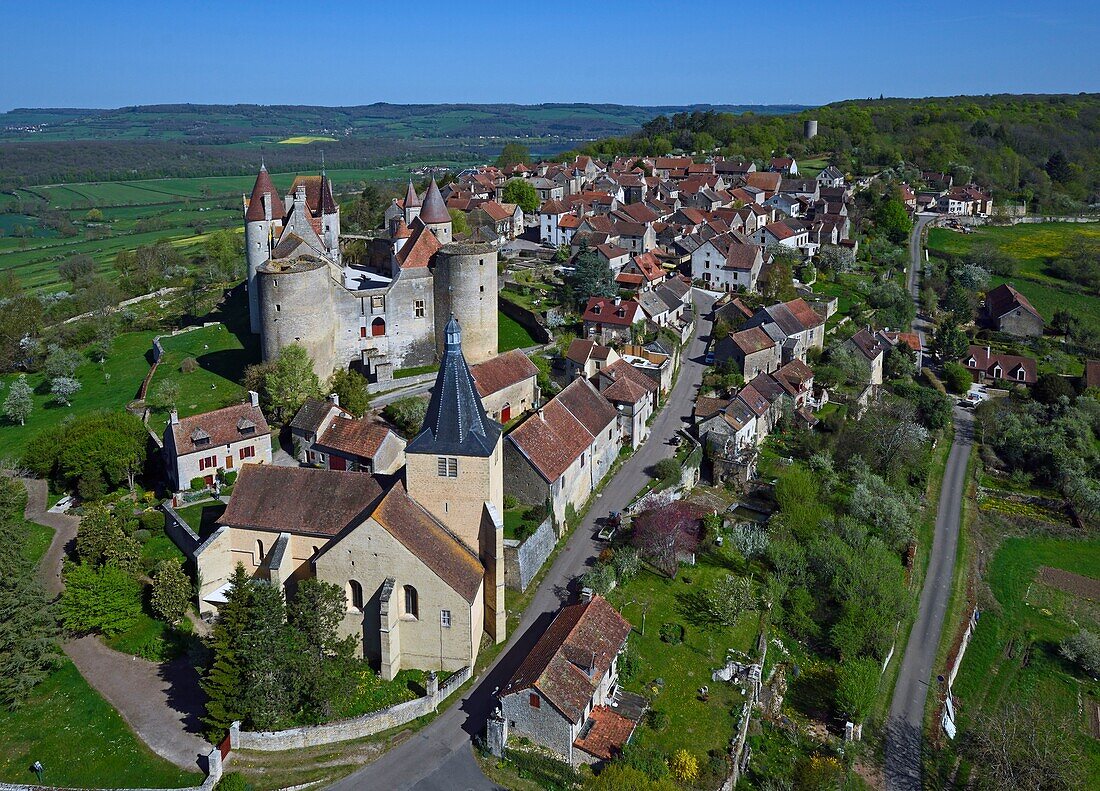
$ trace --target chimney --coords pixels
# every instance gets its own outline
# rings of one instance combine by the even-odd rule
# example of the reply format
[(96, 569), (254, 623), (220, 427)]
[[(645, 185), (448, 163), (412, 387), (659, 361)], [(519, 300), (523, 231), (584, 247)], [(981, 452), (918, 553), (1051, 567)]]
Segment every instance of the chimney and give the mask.
[(617, 295), (614, 298), (614, 304), (616, 305), (620, 305), (622, 300), (621, 296)]
[(305, 185), (299, 184), (295, 191), (294, 198), (295, 205), (304, 205), (306, 198), (306, 190)]
[(328, 399), (333, 405), (339, 407), (340, 403), (339, 395), (336, 392), (329, 394)]
[(987, 345), (986, 350), (986, 355), (987, 359), (991, 357), (991, 347)]
[(178, 425), (179, 421), (178, 410), (172, 409), (170, 415), (170, 423), (173, 425)]
[(248, 392), (250, 405), (255, 408), (259, 408), (259, 397), (257, 391), (250, 390)]

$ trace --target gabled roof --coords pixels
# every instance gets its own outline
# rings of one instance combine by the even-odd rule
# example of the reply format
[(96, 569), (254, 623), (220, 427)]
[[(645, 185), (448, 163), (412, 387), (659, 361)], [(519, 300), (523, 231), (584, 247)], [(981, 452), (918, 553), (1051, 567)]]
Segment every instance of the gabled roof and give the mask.
[(483, 398), (527, 379), (537, 377), (538, 369), (521, 350), (516, 349), (489, 359), (470, 368), (478, 393)]
[(666, 273), (655, 254), (651, 252), (636, 254), (631, 263), (642, 275), (649, 282), (666, 278)]
[(348, 414), (330, 401), (309, 398), (300, 408), (290, 423), (291, 428), (310, 433), (316, 434), (320, 428), (325, 418), (334, 410), (342, 414)]
[(1005, 283), (987, 292), (985, 304), (988, 314), (994, 318), (998, 318), (1019, 307), (1032, 314), (1042, 320), (1042, 316), (1031, 304), (1026, 297), (1009, 284)]
[(420, 268), (428, 267), (434, 255), (443, 245), (418, 217), (414, 224), (415, 230), (396, 255), (397, 260), (402, 269)]
[[(967, 356), (958, 361), (965, 367), (971, 370), (985, 373), (992, 377), (1027, 384), (1034, 384), (1037, 380), (1037, 365), (1035, 359), (1015, 355), (991, 353), (989, 347), (970, 345)], [(1024, 375), (1022, 379), (1017, 376), (1018, 371), (1023, 371)], [(974, 359), (974, 365), (970, 364), (970, 359)]]
[(180, 419), (178, 424), (169, 424), (166, 431), (171, 433), (177, 457), (196, 452), (207, 451), (243, 440), (268, 435), (269, 426), (261, 410), (245, 402), (209, 412)]
[(428, 513), (421, 505), (408, 495), (402, 483), (398, 480), (371, 513), (371, 517), (466, 601), (471, 603), (475, 601), (484, 577), (484, 568), (478, 559), (459, 538), (449, 531)]
[(773, 374), (773, 378), (791, 395), (795, 395), (805, 389), (806, 384), (813, 379), (814, 374), (811, 368), (799, 359), (795, 358), (780, 368)]
[(784, 332), (788, 336), (802, 332), (821, 325), (824, 323), (820, 316), (801, 298), (784, 303), (778, 303), (764, 309), (767, 314)]
[(590, 447), (594, 439), (581, 422), (555, 397), (509, 433), (507, 438), (522, 454), (549, 484), (559, 479), (580, 455)]
[(425, 224), (436, 224), (452, 222), (445, 203), (440, 193), (438, 185), (433, 177), (424, 199), (419, 217)]
[(582, 319), (587, 322), (591, 322), (622, 326), (629, 326), (639, 319), (640, 306), (636, 300), (621, 300), (616, 304), (616, 298), (596, 297), (589, 297)]
[(884, 353), (885, 349), (878, 339), (867, 329), (863, 327), (850, 338), (850, 342), (860, 351), (867, 360), (872, 361)]
[(366, 517), (365, 512), (382, 493), (381, 487), (373, 476), (360, 473), (270, 465), (246, 464), (240, 469), (229, 504), (218, 523), (223, 525), (297, 534), (333, 536)]
[(657, 382), (631, 365), (625, 360), (621, 358), (597, 372), (596, 377), (602, 383), (609, 382), (601, 391), (604, 398), (611, 402), (629, 404), (636, 404), (656, 391), (658, 387)]
[(445, 328), (445, 344), (443, 357), (421, 430), (407, 445), (406, 453), (487, 457), (493, 453), (502, 430), (500, 424), (488, 418), (461, 349), (461, 329), (453, 315)]
[(557, 615), (500, 692), (503, 696), (533, 688), (573, 723), (579, 723), (593, 695), (630, 633), (631, 625), (604, 599), (597, 594), (590, 601), (566, 606)]
[(318, 439), (315, 445), (320, 449), (348, 456), (371, 459), (377, 454), (382, 444), (392, 432), (388, 426), (372, 418), (365, 417), (358, 419), (336, 418), (329, 425)]
[(734, 333), (730, 336), (734, 344), (743, 354), (748, 355), (768, 349), (774, 349), (777, 343), (761, 327), (757, 326)]
[(574, 338), (571, 342), (565, 356), (569, 360), (581, 365), (585, 365), (592, 352), (593, 348), (597, 345), (595, 341), (586, 339)]
[(563, 389), (554, 399), (563, 405), (584, 427), (594, 439), (616, 419), (616, 409), (584, 378), (576, 380)]
[(726, 408), (730, 403), (729, 399), (716, 398), (704, 396), (699, 396), (696, 401), (693, 413), (696, 420), (705, 420), (710, 418), (717, 414)]

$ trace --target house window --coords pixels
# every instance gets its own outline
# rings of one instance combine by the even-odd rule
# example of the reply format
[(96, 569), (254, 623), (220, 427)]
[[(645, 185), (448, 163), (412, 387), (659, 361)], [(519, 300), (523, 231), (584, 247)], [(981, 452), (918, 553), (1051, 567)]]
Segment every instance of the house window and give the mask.
[(256, 542), (256, 554), (258, 559), (258, 563), (262, 563), (264, 559), (264, 545), (262, 541), (258, 539)]
[(216, 468), (218, 464), (216, 455), (200, 458), (199, 463), (199, 469), (200, 471), (211, 468)]
[(378, 317), (372, 321), (371, 328), (371, 334), (373, 337), (384, 336), (386, 332), (385, 319)]
[(531, 693), (529, 696), (529, 704), (532, 708), (539, 709), (541, 706), (541, 700), (540, 696), (536, 693)]
[(418, 593), (414, 586), (409, 585), (405, 585), (403, 589), (403, 593), (404, 615), (413, 619), (418, 619), (419, 614)]
[(275, 306), (276, 312), (280, 312), (281, 310), (281, 306), (280, 304), (276, 304)]
[(365, 326), (361, 326), (363, 327), (360, 327), (360, 337), (362, 338), (366, 338), (367, 336), (367, 329)]
[(255, 446), (244, 446), (239, 449), (239, 458), (243, 460), (255, 457)]
[(425, 318), (425, 304), (424, 300), (415, 300), (414, 307), (414, 314), (416, 318)]
[(451, 628), (451, 611), (446, 609), (440, 611), (440, 622), (441, 628)]
[(354, 610), (362, 611), (364, 606), (363, 601), (363, 590), (361, 584), (355, 580), (349, 580), (348, 585), (348, 596), (350, 603), (350, 608)]
[(582, 469), (584, 468), (585, 464), (585, 455), (582, 451), (582, 454), (580, 458), (580, 465)]
[(442, 477), (457, 478), (457, 457), (442, 457), (437, 457), (437, 473), (438, 477)]

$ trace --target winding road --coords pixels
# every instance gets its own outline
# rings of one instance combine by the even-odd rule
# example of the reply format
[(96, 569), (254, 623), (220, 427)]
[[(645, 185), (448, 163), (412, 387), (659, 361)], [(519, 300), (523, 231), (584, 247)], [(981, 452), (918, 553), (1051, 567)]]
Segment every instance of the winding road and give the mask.
[(704, 371), (705, 340), (710, 330), (709, 314), (714, 298), (696, 291), (695, 302), (698, 317), (695, 336), (685, 351), (680, 374), (664, 406), (652, 423), (650, 437), (619, 469), (567, 541), (541, 583), (501, 655), (484, 671), (467, 694), (419, 732), (371, 763), (330, 787), (339, 791), (358, 789), (385, 789), (389, 791), (493, 791), (500, 788), (485, 777), (473, 757), (471, 738), (483, 733), (484, 724), (495, 703), (494, 691), (503, 686), (569, 596), (569, 583), (594, 562), (601, 546), (595, 539), (597, 517), (611, 510), (622, 510), (650, 478), (647, 470), (660, 460), (673, 454), (668, 440), (690, 423), (696, 393)]
[[(924, 712), (952, 588), (961, 517), (962, 502), (966, 489), (966, 473), (972, 442), (973, 416), (956, 405), (953, 416), (955, 433), (942, 482), (932, 548), (919, 603), (918, 614), (908, 638), (887, 721), (885, 765), (887, 791), (919, 791), (922, 787), (922, 747)], [(923, 262), (920, 240), (923, 229), (936, 215), (918, 215), (911, 240), (911, 268), (909, 274), (909, 288), (919, 308), (919, 275)], [(918, 316), (913, 328), (921, 335), (922, 343), (930, 325)]]

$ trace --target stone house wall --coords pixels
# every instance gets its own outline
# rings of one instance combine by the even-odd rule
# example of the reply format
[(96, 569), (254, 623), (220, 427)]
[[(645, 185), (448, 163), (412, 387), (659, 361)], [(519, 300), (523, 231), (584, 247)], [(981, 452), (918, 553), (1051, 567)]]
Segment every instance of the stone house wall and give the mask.
[(548, 517), (535, 531), (522, 542), (507, 539), (504, 546), (505, 578), (507, 587), (521, 592), (525, 590), (551, 555), (556, 545), (558, 536), (553, 526), (553, 520)]

